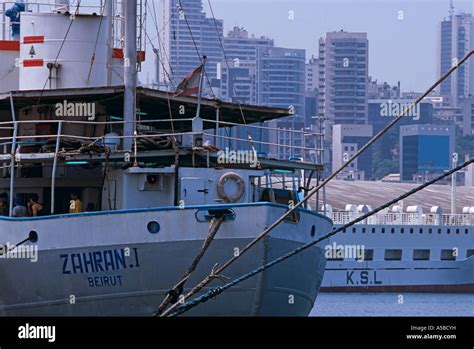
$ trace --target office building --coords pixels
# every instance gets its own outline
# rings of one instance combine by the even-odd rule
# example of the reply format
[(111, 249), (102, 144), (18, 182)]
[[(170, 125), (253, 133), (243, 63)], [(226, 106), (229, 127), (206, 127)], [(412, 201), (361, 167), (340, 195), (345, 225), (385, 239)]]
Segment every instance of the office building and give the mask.
[[(333, 170), (338, 168), (358, 151), (363, 146), (370, 140), (373, 135), (373, 129), (371, 125), (337, 124), (332, 126), (332, 166)], [(340, 174), (338, 178), (340, 179), (361, 180), (369, 180), (372, 176), (372, 149), (370, 147), (346, 167)]]
[(406, 125), (400, 127), (400, 177), (402, 181), (413, 181), (420, 177), (425, 179), (449, 169), (451, 166), (451, 157), (455, 150), (455, 127), (451, 125), (442, 126), (438, 125)]

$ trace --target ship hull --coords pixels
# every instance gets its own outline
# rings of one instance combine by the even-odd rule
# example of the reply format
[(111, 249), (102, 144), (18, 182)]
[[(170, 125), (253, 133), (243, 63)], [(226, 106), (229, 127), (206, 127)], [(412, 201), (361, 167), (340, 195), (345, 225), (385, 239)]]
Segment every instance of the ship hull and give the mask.
[(474, 257), (465, 260), (457, 262), (437, 262), (425, 263), (401, 262), (388, 267), (379, 262), (370, 263), (366, 262), (362, 265), (356, 262), (348, 263), (344, 266), (338, 267), (329, 261), (322, 287), (320, 292), (402, 292), (425, 293), (474, 293)]
[[(350, 257), (337, 260), (328, 260), (324, 279), (321, 288), (321, 292), (379, 292), (468, 293), (474, 293), (474, 247), (472, 238), (473, 230), (470, 226), (411, 225), (380, 225), (360, 224), (348, 229), (330, 238), (326, 246), (351, 249), (362, 248), (366, 251), (371, 251), (371, 260), (358, 261)], [(399, 251), (398, 257), (388, 259), (386, 254), (391, 251)]]
[[(38, 242), (26, 244), (38, 247), (37, 261), (33, 262), (25, 258), (0, 258), (0, 279), (4, 281), (0, 293), (0, 314), (18, 316), (151, 316), (170, 289), (178, 282), (200, 250), (209, 229), (209, 222), (196, 222), (196, 212), (207, 209), (203, 207), (181, 209), (157, 209), (122, 211), (84, 215), (68, 215), (36, 219), (2, 220), (1, 240), (11, 242), (22, 240), (32, 229), (38, 234)], [(296, 256), (249, 279), (190, 311), (187, 315), (203, 316), (307, 316), (313, 306), (325, 271), (325, 259), (322, 247), (314, 246)], [(224, 221), (210, 247), (186, 287), (194, 286), (210, 272), (216, 263), (221, 264), (236, 254), (262, 230), (282, 214), (286, 209), (279, 205), (262, 203), (246, 205), (224, 205), (235, 213), (234, 219)], [(332, 221), (303, 209), (298, 223), (282, 223), (225, 271), (223, 275), (233, 279), (329, 231), (332, 226)], [(159, 231), (153, 234), (146, 228), (150, 221), (159, 223)], [(222, 285), (223, 281), (216, 279), (208, 287)]]

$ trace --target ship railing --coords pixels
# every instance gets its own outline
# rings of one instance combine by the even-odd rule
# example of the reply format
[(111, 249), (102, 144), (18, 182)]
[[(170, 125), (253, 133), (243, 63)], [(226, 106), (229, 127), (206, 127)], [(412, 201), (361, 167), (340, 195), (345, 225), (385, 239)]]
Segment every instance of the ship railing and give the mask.
[[(0, 154), (0, 161), (10, 162), (10, 216), (12, 215), (15, 174), (16, 163), (26, 159), (41, 160), (48, 159), (53, 160), (53, 164), (51, 180), (51, 214), (54, 214), (55, 206), (54, 198), (55, 192), (56, 171), (61, 145), (61, 141), (66, 138), (85, 141), (89, 144), (96, 142), (102, 142), (98, 144), (108, 146), (105, 141), (112, 140), (116, 149), (111, 149), (111, 151), (128, 152), (133, 151), (137, 154), (137, 141), (141, 138), (168, 137), (189, 137), (199, 136), (205, 139), (204, 135), (213, 136), (203, 130), (186, 132), (169, 132), (165, 129), (155, 130), (152, 127), (145, 130), (149, 133), (140, 133), (144, 125), (156, 123), (169, 123), (172, 129), (175, 122), (188, 122), (192, 123), (196, 118), (191, 119), (166, 119), (127, 121), (122, 120), (112, 121), (98, 121), (62, 120), (26, 120), (8, 121), (0, 122), (0, 130), (4, 130), (12, 133), (12, 136), (0, 137), (0, 145), (3, 145), (3, 154)], [(107, 134), (96, 136), (87, 136), (75, 134), (69, 134), (64, 131), (67, 125), (105, 125), (109, 126), (114, 125), (124, 126), (127, 123), (135, 123), (134, 128), (138, 131), (131, 135)], [(20, 126), (29, 125), (37, 125), (40, 124), (56, 124), (58, 132), (49, 134), (20, 134), (24, 131)], [(46, 143), (46, 139), (55, 139), (55, 143), (54, 152), (39, 153), (21, 153), (21, 146), (28, 145), (40, 146)], [(128, 138), (133, 138), (133, 149), (123, 150), (119, 150), (119, 141)], [(266, 144), (278, 145), (276, 143), (264, 142), (254, 140), (252, 142)], [(247, 138), (231, 137), (240, 141), (248, 141)], [(17, 118), (12, 110), (13, 120)], [(233, 127), (239, 124), (232, 124)]]
[[(207, 132), (205, 133), (208, 138), (213, 139), (214, 144), (221, 148), (230, 148), (242, 150), (252, 150), (267, 153), (269, 157), (284, 158), (295, 157), (310, 158), (323, 151), (323, 149), (316, 146), (321, 143), (318, 139), (323, 136), (323, 133), (300, 129), (293, 129), (252, 124), (241, 124), (216, 120), (203, 119), (204, 122), (215, 123), (214, 133)], [(268, 139), (276, 139), (278, 142), (266, 141), (262, 140), (263, 138)]]
[[(260, 156), (277, 157), (288, 149), (290, 152), (290, 156), (283, 156), (283, 158), (296, 157), (300, 157), (309, 158), (317, 152), (322, 151), (319, 147), (301, 146), (294, 144), (282, 144), (270, 141), (264, 141), (254, 137), (250, 140), (245, 132), (231, 136), (222, 134), (224, 131), (218, 128), (218, 132), (204, 129), (202, 133), (204, 142), (217, 146), (220, 149), (227, 149), (240, 151), (245, 150), (256, 152)], [(120, 135), (113, 136), (114, 139), (121, 140), (125, 138), (132, 138), (135, 140), (142, 138), (151, 138), (161, 136), (174, 136), (182, 138), (188, 136), (198, 135), (200, 132), (180, 132), (172, 131), (172, 123), (191, 123), (193, 119), (187, 119), (169, 119), (141, 120), (136, 122), (137, 129), (141, 129), (155, 123), (161, 123), (161, 125), (166, 125), (167, 131), (152, 131), (152, 133), (142, 134), (138, 131), (137, 135), (130, 135), (126, 136)], [(10, 121), (0, 122), (0, 130), (14, 130), (14, 125), (18, 125), (19, 131), (22, 125), (33, 124), (63, 124), (63, 129), (68, 125), (98, 125), (119, 126), (124, 125), (127, 121), (88, 121), (66, 120), (22, 120), (14, 122)], [(25, 142), (34, 142), (57, 137), (57, 134), (23, 134), (17, 133), (15, 140), (18, 146)], [(104, 135), (98, 136), (88, 136), (62, 133), (58, 139), (67, 138), (93, 142), (101, 141)], [(261, 126), (246, 125), (242, 126), (251, 129), (260, 130), (257, 132), (278, 132), (283, 130), (276, 128)], [(5, 147), (13, 142), (13, 136), (0, 137), (0, 145), (4, 146), (3, 154), (8, 154)], [(302, 137), (315, 134), (297, 130), (284, 130), (282, 131), (298, 134)], [(222, 125), (235, 126), (240, 124), (228, 123), (221, 123)], [(202, 120), (205, 122), (212, 122), (212, 120)]]
[[(0, 161), (9, 161), (10, 179), (10, 210), (9, 215), (12, 216), (13, 208), (15, 173), (16, 162), (20, 162), (24, 159), (33, 159), (37, 160), (52, 159), (53, 161), (51, 184), (51, 214), (55, 213), (55, 190), (56, 172), (58, 157), (60, 149), (61, 140), (65, 138), (87, 141), (89, 144), (101, 141), (103, 145), (107, 146), (106, 141), (107, 135), (86, 137), (75, 134), (67, 134), (63, 131), (66, 124), (80, 124), (93, 125), (104, 124), (108, 125), (115, 124), (124, 124), (126, 121), (87, 121), (65, 120), (23, 120), (19, 121), (12, 121), (0, 122), (0, 130), (12, 131), (12, 136), (0, 137), (0, 145), (3, 145), (3, 154), (0, 155)], [(122, 136), (117, 134), (109, 137), (113, 139), (120, 140), (127, 138), (133, 138), (135, 154), (137, 151), (137, 140), (141, 138), (147, 138), (171, 136), (175, 137), (179, 136), (196, 134), (200, 135), (203, 133), (189, 132), (183, 132), (179, 133), (173, 132), (158, 132), (153, 134), (136, 134), (129, 136)], [(19, 135), (20, 126), (31, 124), (52, 124), (57, 124), (57, 132), (54, 134), (35, 134)], [(29, 153), (21, 154), (21, 145), (33, 145), (37, 146), (46, 144), (45, 139), (50, 139), (55, 138), (55, 151), (46, 153)], [(152, 122), (169, 122), (173, 120), (152, 120), (140, 121), (140, 125)], [(2, 168), (6, 171), (6, 165)], [(187, 121), (193, 120), (189, 118)], [(3, 176), (6, 177), (6, 172)], [(13, 116), (15, 119), (15, 112)], [(127, 151), (133, 151), (133, 149)]]
[[(9, 154), (7, 146), (14, 144), (20, 146), (29, 142), (39, 144), (46, 139), (56, 138), (59, 142), (64, 138), (74, 139), (93, 142), (103, 141), (108, 135), (89, 136), (64, 132), (69, 125), (97, 126), (102, 125), (112, 127), (117, 126), (119, 130), (127, 123), (133, 123), (137, 133), (133, 135), (114, 135), (109, 137), (118, 140), (129, 138), (135, 139), (173, 136), (180, 137), (197, 135), (201, 134), (207, 144), (217, 146), (218, 149), (249, 150), (260, 152), (263, 147), (269, 149), (281, 147), (295, 150), (311, 152), (323, 151), (317, 147), (281, 143), (261, 140), (256, 137), (250, 139), (247, 135), (263, 132), (284, 132), (299, 135), (300, 139), (309, 136), (318, 137), (319, 133), (297, 130), (291, 130), (265, 126), (251, 125), (244, 125), (235, 123), (220, 121), (217, 126), (221, 128), (209, 129), (204, 129), (200, 131), (192, 131), (178, 132), (174, 129), (177, 124), (184, 125), (189, 124), (188, 129), (192, 129), (193, 118), (173, 119), (140, 119), (136, 121), (113, 120), (108, 121), (92, 120), (64, 120), (60, 119), (54, 120), (29, 120), (7, 121), (0, 122), (0, 130), (10, 131), (13, 135), (0, 137), (0, 146), (3, 145), (3, 154)], [(42, 124), (56, 125), (57, 129), (62, 131), (58, 133), (32, 134), (36, 131), (29, 129), (34, 125)], [(222, 128), (231, 128), (233, 134), (225, 135), (226, 130)], [(216, 121), (203, 119), (204, 123), (209, 124), (216, 123)], [(235, 132), (236, 126), (242, 127), (239, 133)], [(154, 128), (154, 124), (160, 124), (159, 129)], [(228, 142), (219, 141), (223, 139)]]
[[(438, 214), (396, 213), (387, 213), (383, 214), (379, 213), (374, 215), (363, 221), (356, 224), (383, 225), (433, 225), (456, 226), (470, 226), (474, 225), (474, 214), (446, 214), (442, 215)], [(334, 223), (338, 225), (345, 224), (363, 215), (363, 213), (342, 211), (333, 211), (331, 217)]]

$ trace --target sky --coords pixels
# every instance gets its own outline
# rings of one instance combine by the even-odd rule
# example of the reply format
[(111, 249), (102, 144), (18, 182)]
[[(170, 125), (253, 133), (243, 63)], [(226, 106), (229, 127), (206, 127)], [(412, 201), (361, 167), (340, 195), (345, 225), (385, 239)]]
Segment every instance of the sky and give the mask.
[[(210, 0), (213, 8), (215, 17), (224, 20), (224, 31), (225, 35), (234, 26), (240, 26), (256, 36), (267, 36), (273, 38), (276, 46), (306, 49), (307, 60), (313, 55), (317, 56), (319, 38), (327, 32), (341, 30), (367, 33), (369, 42), (369, 75), (381, 82), (396, 84), (400, 79), (402, 91), (424, 91), (437, 77), (437, 34), (439, 22), (449, 15), (449, 0)], [(454, 0), (455, 13), (462, 12), (474, 13), (474, 0)], [(205, 13), (211, 17), (207, 0), (203, 0)]]

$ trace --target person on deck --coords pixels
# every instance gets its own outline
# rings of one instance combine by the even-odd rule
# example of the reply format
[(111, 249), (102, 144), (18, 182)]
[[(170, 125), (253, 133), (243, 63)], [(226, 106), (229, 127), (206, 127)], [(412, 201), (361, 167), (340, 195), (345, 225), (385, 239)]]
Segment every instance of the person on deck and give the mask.
[(35, 217), (41, 215), (41, 211), (43, 210), (43, 205), (39, 203), (39, 196), (36, 194), (32, 194), (29, 200), (28, 205), (28, 211), (29, 215)]
[(82, 211), (82, 203), (79, 197), (76, 193), (72, 193), (70, 197), (71, 198), (69, 210), (69, 213), (81, 213)]
[(28, 210), (24, 204), (24, 200), (22, 196), (21, 195), (17, 195), (15, 199), (15, 205), (12, 211), (12, 216), (15, 217), (27, 217), (28, 215)]

